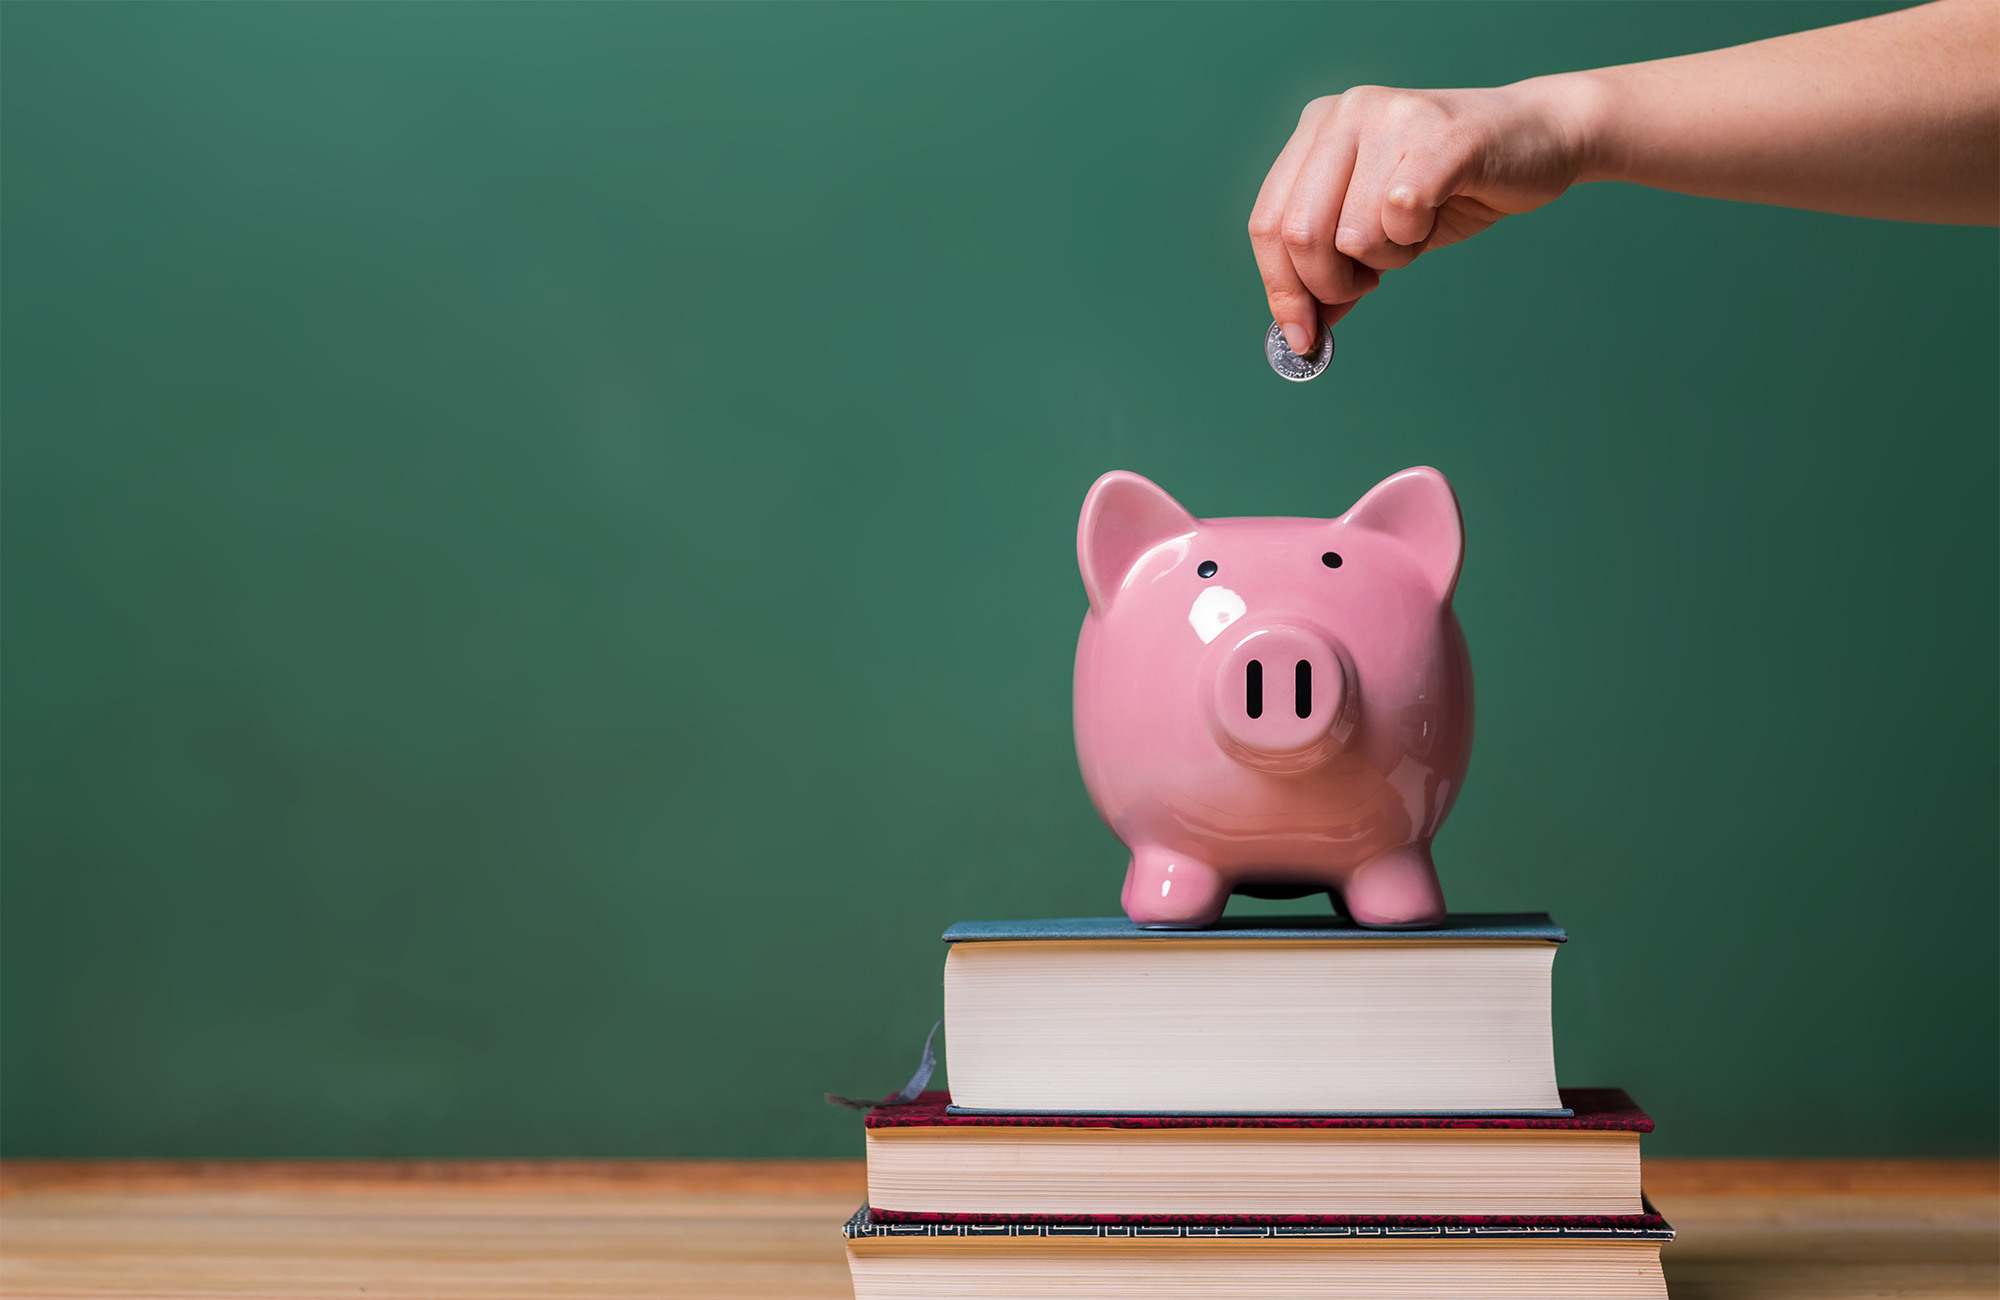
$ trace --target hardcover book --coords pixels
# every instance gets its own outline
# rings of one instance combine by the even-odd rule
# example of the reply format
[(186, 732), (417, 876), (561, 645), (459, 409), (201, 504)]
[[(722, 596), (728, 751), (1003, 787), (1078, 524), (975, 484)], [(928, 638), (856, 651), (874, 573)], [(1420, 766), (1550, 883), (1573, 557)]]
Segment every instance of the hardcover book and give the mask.
[(953, 1114), (942, 1091), (925, 1093), (913, 1104), (875, 1109), (865, 1118), (869, 1203), (876, 1222), (1218, 1223), (1352, 1224), (1412, 1216), (1462, 1226), (1558, 1219), (1573, 1226), (1643, 1226), (1647, 1218), (1640, 1191), (1640, 1137), (1653, 1128), (1651, 1119), (1619, 1089), (1563, 1089), (1559, 1098), (1570, 1116), (1506, 1117), (1091, 1116)]
[(945, 1010), (952, 1102), (960, 1112), (1141, 1115), (1212, 1114), (1565, 1116), (1554, 1075), (1550, 991), (1553, 957), (1566, 936), (1545, 914), (1465, 914), (1423, 930), (1369, 930), (1331, 918), (1227, 918), (1210, 930), (1141, 929), (1123, 917), (960, 923), (946, 930)]
[(882, 1223), (864, 1206), (844, 1227), (856, 1300), (909, 1296), (1143, 1295), (1161, 1300), (1236, 1300), (1247, 1295), (1477, 1300), (1526, 1296), (1666, 1300), (1658, 1252), (1674, 1233), (1664, 1221), (1607, 1227), (1557, 1224), (1458, 1225), (1412, 1220), (1334, 1225), (947, 1223)]

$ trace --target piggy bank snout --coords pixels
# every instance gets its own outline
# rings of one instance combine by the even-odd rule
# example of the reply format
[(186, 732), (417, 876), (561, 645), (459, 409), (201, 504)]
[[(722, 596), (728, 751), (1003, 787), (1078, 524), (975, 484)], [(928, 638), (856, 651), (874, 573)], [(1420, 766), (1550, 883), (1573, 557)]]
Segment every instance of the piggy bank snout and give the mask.
[(1209, 704), (1213, 729), (1224, 749), (1250, 766), (1273, 771), (1301, 771), (1330, 757), (1343, 738), (1348, 686), (1342, 658), (1327, 638), (1303, 627), (1276, 624), (1235, 630), (1214, 665)]

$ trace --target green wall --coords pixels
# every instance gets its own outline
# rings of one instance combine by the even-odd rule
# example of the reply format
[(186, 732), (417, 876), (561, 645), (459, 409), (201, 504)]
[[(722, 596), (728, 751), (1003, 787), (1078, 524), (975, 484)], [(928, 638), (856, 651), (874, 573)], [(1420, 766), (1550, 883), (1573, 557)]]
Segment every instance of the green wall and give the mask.
[(1310, 386), (1277, 381), (1259, 354), (1267, 316), (1243, 231), (1254, 190), (1306, 98), (1353, 83), (1476, 84), (1739, 41), (1869, 13), (1830, 5), (1277, 7), (179, 6), (4, 7), (4, 895), (0, 1134), (10, 1155), (858, 1155), (858, 1120), (819, 1099), (898, 1085), (940, 1005), (941, 928), (955, 919), (1115, 912), (1123, 858), (1081, 790), (1068, 733), (1076, 509), (1095, 475), (1118, 466), (1152, 475), (1200, 514), (1336, 514), (1385, 473), (1430, 462), (1457, 484), (1471, 540), (1459, 601), (1479, 679), (1479, 738), (1467, 789), (1438, 846), (1455, 908), (1550, 910), (1574, 935), (1557, 964), (1558, 1065), (1567, 1082), (1625, 1084), (1657, 1115), (1657, 1154), (1992, 1153), (1996, 1072), (1996, 540), (1996, 237), (1594, 186), (1397, 274), (1341, 328), (1334, 368)]

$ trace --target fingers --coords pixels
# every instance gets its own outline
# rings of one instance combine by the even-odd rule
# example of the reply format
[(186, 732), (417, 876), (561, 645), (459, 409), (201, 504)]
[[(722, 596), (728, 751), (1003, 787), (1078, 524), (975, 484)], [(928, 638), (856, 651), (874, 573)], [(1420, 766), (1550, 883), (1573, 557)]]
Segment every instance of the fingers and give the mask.
[(1305, 355), (1311, 351), (1322, 306), (1299, 279), (1280, 245), (1273, 253), (1266, 244), (1258, 244), (1255, 250), (1273, 320), (1280, 326), (1288, 345), (1296, 354)]
[(1425, 252), (1466, 239), (1487, 229), (1506, 215), (1503, 211), (1463, 194), (1451, 197), (1437, 210), (1433, 227), (1423, 246)]
[(1302, 113), (1301, 122), (1269, 172), (1261, 188), (1249, 222), (1249, 234), (1274, 321), (1280, 325), (1290, 347), (1300, 355), (1310, 350), (1318, 325), (1320, 303), (1297, 274), (1283, 239), (1283, 219), (1299, 167), (1313, 146), (1318, 122), (1329, 110), (1325, 101), (1315, 101)]
[(1302, 114), (1300, 123), (1264, 181), (1250, 220), (1251, 241), (1273, 316), (1295, 352), (1310, 350), (1321, 323), (1329, 325), (1346, 315), (1352, 304), (1380, 284), (1380, 272), (1405, 266), (1422, 250), (1391, 239), (1384, 228), (1381, 197), (1402, 159), (1392, 140), (1385, 148), (1379, 128), (1384, 97), (1398, 93), (1363, 87), (1348, 95), (1316, 100)]
[(1379, 222), (1384, 238), (1396, 245), (1414, 248), (1428, 238), (1435, 224), (1437, 211), (1443, 201), (1431, 189), (1399, 173), (1383, 188)]
[(1250, 236), (1273, 313), (1295, 351), (1309, 349), (1318, 326), (1337, 322), (1380, 281), (1381, 274), (1405, 266), (1419, 255), (1478, 234), (1508, 214), (1532, 211), (1558, 197), (1576, 180), (1584, 163), (1566, 96), (1538, 79), (1508, 87), (1454, 90), (1401, 90), (1365, 85), (1312, 103), (1267, 177), (1252, 214)]
[(1352, 301), (1374, 288), (1378, 280), (1373, 270), (1359, 265), (1335, 246), (1343, 204), (1356, 161), (1357, 141), (1353, 129), (1337, 111), (1320, 120), (1312, 146), (1298, 166), (1279, 224), (1280, 240), (1294, 274), (1319, 303), (1333, 305)]
[[(1273, 314), (1295, 351), (1310, 347), (1319, 324), (1335, 322), (1378, 285), (1382, 273), (1404, 267), (1425, 251), (1469, 236), (1511, 209), (1513, 190), (1521, 189), (1520, 211), (1548, 200), (1537, 187), (1512, 176), (1512, 171), (1529, 172), (1539, 144), (1532, 138), (1514, 148), (1523, 160), (1494, 162), (1495, 141), (1522, 113), (1507, 92), (1413, 91), (1364, 86), (1311, 103), (1262, 186), (1250, 222), (1251, 241)], [(1497, 193), (1507, 204), (1496, 207), (1467, 195)]]
[(1386, 228), (1385, 197), (1404, 158), (1401, 141), (1383, 142), (1377, 140), (1363, 142), (1353, 174), (1342, 201), (1334, 247), (1351, 260), (1379, 272), (1406, 267), (1419, 253), (1418, 241), (1397, 240)]
[(1411, 249), (1411, 257), (1432, 237), (1439, 210), (1459, 191), (1469, 159), (1463, 153), (1440, 148), (1405, 153), (1382, 185), (1377, 209), (1382, 235), (1393, 244)]
[(1379, 270), (1398, 269), (1428, 249), (1438, 210), (1463, 187), (1474, 157), (1465, 137), (1435, 102), (1413, 93), (1373, 89), (1366, 124), (1359, 127), (1362, 141), (1353, 177), (1344, 198), (1336, 246), (1350, 258)]

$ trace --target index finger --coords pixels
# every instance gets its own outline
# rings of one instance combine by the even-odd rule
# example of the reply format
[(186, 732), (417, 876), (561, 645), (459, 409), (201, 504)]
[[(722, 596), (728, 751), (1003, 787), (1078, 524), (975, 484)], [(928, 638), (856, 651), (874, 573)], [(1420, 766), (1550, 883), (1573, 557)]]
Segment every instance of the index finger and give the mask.
[(1298, 275), (1283, 239), (1282, 224), (1292, 187), (1315, 138), (1319, 121), (1329, 115), (1321, 100), (1313, 102), (1302, 114), (1302, 119), (1263, 181), (1248, 224), (1249, 234), (1273, 318), (1285, 332), (1288, 343), (1301, 353), (1309, 349), (1317, 332), (1320, 304)]

